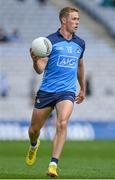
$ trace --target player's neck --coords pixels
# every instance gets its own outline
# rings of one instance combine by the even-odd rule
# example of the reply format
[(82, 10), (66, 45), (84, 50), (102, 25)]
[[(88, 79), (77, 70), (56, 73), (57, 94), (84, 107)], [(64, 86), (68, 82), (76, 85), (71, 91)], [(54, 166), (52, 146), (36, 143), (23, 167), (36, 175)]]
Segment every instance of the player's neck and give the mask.
[(66, 30), (64, 29), (66, 28), (61, 27), (60, 29), (60, 33), (64, 38), (68, 40), (72, 39), (73, 34), (72, 34)]

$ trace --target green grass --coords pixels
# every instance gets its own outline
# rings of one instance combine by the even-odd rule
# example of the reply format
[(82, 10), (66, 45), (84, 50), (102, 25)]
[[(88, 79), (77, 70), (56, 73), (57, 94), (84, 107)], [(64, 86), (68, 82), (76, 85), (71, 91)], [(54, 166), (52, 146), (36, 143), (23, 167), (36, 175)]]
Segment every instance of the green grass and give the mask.
[[(71, 141), (67, 141), (64, 147), (64, 149), (59, 162), (59, 166), (61, 170), (60, 172), (59, 170), (59, 178), (62, 179), (110, 179), (115, 178), (115, 141), (85, 141), (79, 142)], [(27, 141), (0, 141), (0, 179), (49, 179), (46, 175), (48, 164), (50, 160), (51, 154), (51, 146), (52, 146), (51, 142), (42, 141), (41, 144), (36, 163), (31, 167), (26, 166), (24, 160), (25, 162), (25, 155), (29, 145)]]

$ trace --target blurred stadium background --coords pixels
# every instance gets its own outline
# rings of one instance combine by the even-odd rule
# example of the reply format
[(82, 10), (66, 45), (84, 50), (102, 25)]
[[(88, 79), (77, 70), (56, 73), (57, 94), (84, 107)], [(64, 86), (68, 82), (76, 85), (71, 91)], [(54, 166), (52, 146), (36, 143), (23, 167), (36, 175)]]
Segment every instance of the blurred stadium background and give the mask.
[[(48, 0), (44, 1), (36, 0), (0, 0), (0, 140), (11, 139), (28, 139), (27, 127), (30, 121), (33, 105), (33, 97), (40, 83), (42, 76), (37, 74), (33, 71), (32, 64), (29, 54), (29, 49), (31, 45), (31, 41), (38, 36), (46, 36), (51, 33), (56, 31), (59, 26), (58, 13), (63, 6), (76, 5), (81, 9), (80, 18), (80, 26), (77, 34), (83, 38), (86, 42), (86, 49), (84, 58), (86, 70), (85, 73), (86, 74), (87, 94), (86, 100), (80, 105), (75, 105), (73, 113), (70, 119), (68, 130), (68, 139), (84, 140), (103, 139), (115, 139), (115, 61), (115, 5), (113, 1), (95, 0), (90, 1), (88, 0), (75, 0), (71, 1), (65, 0)], [(43, 129), (41, 134), (41, 138), (50, 139), (55, 130), (53, 126), (52, 119), (55, 119), (55, 111), (54, 113), (46, 125)]]

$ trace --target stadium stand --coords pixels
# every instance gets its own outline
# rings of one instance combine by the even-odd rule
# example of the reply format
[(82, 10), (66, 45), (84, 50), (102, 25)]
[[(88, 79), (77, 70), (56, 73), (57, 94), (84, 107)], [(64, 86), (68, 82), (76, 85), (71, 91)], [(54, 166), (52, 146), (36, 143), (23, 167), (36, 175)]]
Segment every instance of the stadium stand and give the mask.
[[(59, 24), (58, 16), (58, 11), (62, 6), (71, 4), (67, 1), (62, 5), (59, 5), (60, 0), (56, 1), (52, 0), (48, 1), (46, 5), (40, 7), (37, 2), (33, 0), (26, 0), (25, 2), (21, 2), (14, 0), (7, 1), (0, 0), (0, 7), (2, 7), (0, 11), (0, 26), (3, 26), (9, 34), (15, 27), (19, 30), (21, 39), (21, 41), (16, 41), (5, 43), (0, 43), (0, 73), (5, 72), (8, 78), (9, 90), (8, 97), (6, 98), (0, 97), (0, 122), (11, 120), (15, 122), (17, 120), (21, 122), (25, 120), (29, 121), (31, 117), (32, 106), (30, 104), (30, 82), (32, 78), (33, 74), (32, 67), (32, 63), (30, 59), (28, 51), (32, 41), (35, 37), (42, 36), (46, 36), (50, 33), (56, 31)], [(114, 83), (115, 71), (115, 56), (114, 58), (115, 47), (114, 40), (110, 37), (108, 35), (103, 27), (87, 15), (81, 9), (81, 23), (79, 28), (78, 33), (86, 42), (86, 52), (84, 57), (85, 61), (86, 69), (86, 74), (91, 73), (92, 77), (92, 95), (84, 101), (84, 103), (80, 105), (75, 105), (75, 107), (71, 119), (76, 120), (82, 121), (87, 120), (95, 122), (96, 121), (115, 121), (114, 116), (115, 118), (115, 100), (114, 102), (115, 94), (115, 87)], [(77, 1), (78, 5), (82, 6), (80, 2), (90, 2), (89, 7), (93, 6), (101, 8), (97, 3), (93, 1)], [(39, 86), (42, 76), (37, 76), (35, 73), (35, 79), (37, 80), (36, 89)]]
[(108, 5), (104, 5), (103, 1), (97, 0), (91, 0), (93, 1), (85, 0), (74, 0), (74, 2), (87, 12), (89, 14), (97, 20), (102, 23), (107, 30), (110, 35), (115, 38), (115, 7), (111, 5), (110, 7), (109, 5), (110, 2), (108, 2)]
[[(28, 118), (28, 114), (26, 117), (26, 113), (27, 115), (29, 110), (30, 113), (29, 102), (30, 100), (28, 95), (29, 93), (29, 82), (31, 78), (32, 74), (32, 66), (29, 55), (29, 48), (31, 44), (31, 41), (36, 37), (41, 36), (45, 36), (52, 31), (54, 31), (57, 24), (57, 23), (58, 22), (54, 21), (54, 17), (57, 15), (55, 10), (51, 4), (47, 2), (47, 6), (43, 6), (41, 9), (41, 6), (38, 6), (38, 2), (29, 0), (23, 3), (13, 0), (9, 0), (7, 4), (4, 0), (0, 0), (0, 7), (3, 7), (1, 11), (0, 12), (0, 23), (9, 33), (15, 27), (19, 29), (21, 36), (22, 41), (18, 41), (6, 43), (1, 43), (0, 46), (0, 59), (1, 57), (0, 66), (0, 71), (6, 72), (8, 77), (10, 89), (9, 97), (6, 99), (1, 98), (0, 101), (0, 118), (9, 118), (13, 119), (17, 118), (22, 119), (20, 118), (24, 117)], [(55, 23), (52, 23), (49, 28), (49, 23), (50, 21)], [(24, 111), (24, 107), (27, 108), (25, 113)], [(3, 113), (7, 111), (9, 113)], [(46, 14), (42, 13), (45, 11)], [(39, 82), (39, 78), (38, 76), (38, 80)]]

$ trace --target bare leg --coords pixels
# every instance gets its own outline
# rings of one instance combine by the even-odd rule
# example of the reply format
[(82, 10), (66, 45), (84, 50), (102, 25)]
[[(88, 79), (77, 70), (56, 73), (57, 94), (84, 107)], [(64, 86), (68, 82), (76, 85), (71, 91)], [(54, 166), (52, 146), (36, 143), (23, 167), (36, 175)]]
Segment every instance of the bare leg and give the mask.
[(29, 133), (30, 141), (31, 143), (35, 143), (36, 142), (40, 132), (40, 130), (44, 124), (46, 120), (52, 111), (52, 108), (50, 107), (45, 107), (47, 108), (38, 109), (34, 108), (36, 109), (33, 109), (33, 111), (31, 123), (29, 129)]
[(34, 109), (33, 111), (31, 123), (29, 129), (29, 134), (31, 146), (29, 148), (26, 158), (26, 164), (30, 166), (31, 165), (33, 165), (36, 159), (37, 152), (40, 144), (40, 141), (37, 141), (40, 131), (40, 130), (42, 127), (44, 123), (48, 117), (52, 110), (52, 108), (50, 107), (46, 107), (48, 108), (38, 109)]
[(68, 100), (65, 100), (60, 102), (56, 105), (57, 119), (56, 130), (56, 134), (54, 138), (53, 144), (53, 148), (52, 157), (54, 157), (58, 159), (59, 158), (61, 153), (66, 139), (67, 131), (67, 123), (70, 116), (72, 112), (73, 108), (73, 104), (72, 102)]

